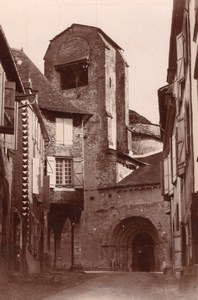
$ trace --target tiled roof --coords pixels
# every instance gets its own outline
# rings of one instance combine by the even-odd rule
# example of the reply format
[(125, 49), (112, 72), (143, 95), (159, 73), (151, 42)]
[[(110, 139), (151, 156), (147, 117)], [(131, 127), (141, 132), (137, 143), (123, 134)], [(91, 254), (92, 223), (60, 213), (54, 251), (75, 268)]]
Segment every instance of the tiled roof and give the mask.
[(149, 155), (142, 157), (136, 157), (136, 159), (137, 159), (148, 164), (159, 164), (159, 163), (163, 158), (163, 152), (159, 152), (151, 155)]
[(74, 27), (87, 27), (92, 29), (100, 33), (110, 44), (115, 45), (113, 46), (119, 49), (119, 50), (123, 50), (120, 46), (109, 37), (101, 28), (93, 26), (82, 24), (73, 23), (70, 27), (66, 28), (65, 30), (54, 37), (51, 41), (55, 40), (58, 37)]
[(32, 86), (33, 90), (38, 90), (38, 102), (40, 108), (52, 111), (69, 113), (76, 114), (89, 115), (91, 116), (88, 112), (82, 111), (67, 101), (67, 98), (62, 95), (51, 83), (33, 63), (22, 50), (12, 49), (12, 52), (16, 62), (16, 65), (23, 82), (31, 81)]
[(118, 183), (117, 182), (117, 186), (138, 186), (153, 185), (160, 184), (160, 164), (157, 164), (153, 165), (149, 165), (138, 167), (140, 168), (134, 171), (133, 172)]
[(151, 124), (151, 122), (143, 116), (139, 114), (133, 110), (130, 109), (129, 112), (129, 124), (132, 125), (134, 123)]
[(4, 70), (6, 73), (7, 80), (11, 81), (16, 82), (16, 88), (17, 92), (22, 93), (24, 92), (23, 86), (17, 69), (16, 66), (12, 53), (5, 35), (3, 30), (1, 26), (0, 27), (0, 61)]
[(142, 158), (137, 159), (141, 161), (149, 164), (150, 165), (141, 166), (136, 170), (122, 180), (118, 183), (117, 182), (117, 186), (142, 186), (155, 185), (159, 185), (160, 183), (160, 162), (162, 158), (162, 152)]

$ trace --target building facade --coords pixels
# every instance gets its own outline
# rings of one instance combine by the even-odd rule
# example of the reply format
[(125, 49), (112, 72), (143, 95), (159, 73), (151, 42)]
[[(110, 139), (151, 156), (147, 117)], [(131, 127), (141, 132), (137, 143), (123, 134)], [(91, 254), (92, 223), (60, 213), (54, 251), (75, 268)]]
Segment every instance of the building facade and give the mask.
[(11, 264), (12, 253), (11, 242), (12, 212), (12, 204), (14, 196), (13, 184), (14, 180), (13, 173), (15, 152), (17, 148), (17, 135), (18, 113), (17, 93), (24, 93), (24, 89), (21, 80), (17, 71), (11, 51), (5, 35), (2, 28), (0, 26), (0, 267), (1, 273), (0, 280), (3, 281), (7, 280), (12, 267)]
[(164, 161), (163, 166), (164, 182), (163, 189), (164, 199), (170, 205), (171, 211), (172, 254), (173, 264), (173, 273), (179, 276), (192, 274), (196, 272), (197, 258), (197, 226), (198, 222), (197, 215), (197, 119), (197, 35), (197, 1), (175, 1), (173, 3), (172, 21), (170, 38), (169, 59), (167, 78), (168, 85), (163, 87), (158, 91), (159, 99), (160, 121), (164, 147)]
[[(160, 192), (160, 179), (149, 182), (135, 182), (129, 177), (126, 184), (124, 180), (132, 174), (136, 174), (140, 169), (145, 167), (148, 163), (132, 157), (131, 129), (129, 125), (128, 89), (127, 64), (123, 56), (123, 50), (109, 37), (100, 29), (95, 27), (78, 24), (74, 24), (52, 39), (45, 55), (45, 74), (49, 81), (63, 94), (66, 103), (74, 105), (92, 113), (92, 118), (84, 125), (84, 207), (78, 224), (73, 225), (78, 228), (79, 236), (78, 242), (74, 246), (77, 254), (74, 258), (77, 266), (87, 269), (146, 270), (161, 270), (170, 264), (169, 257), (169, 246), (168, 239), (162, 237), (162, 232), (166, 232), (166, 236), (169, 237), (169, 229), (168, 216), (164, 215), (164, 205)], [(144, 253), (145, 265), (141, 266), (137, 248)], [(159, 209), (161, 221), (160, 226), (155, 213)], [(65, 224), (66, 232), (69, 225)], [(153, 151), (158, 146), (157, 141)], [(149, 194), (152, 200), (149, 204)]]
[[(38, 91), (37, 97), (43, 120), (48, 133), (49, 141), (45, 149), (45, 177), (49, 177), (49, 201), (47, 243), (45, 257), (48, 268), (62, 268), (63, 266), (74, 269), (74, 256), (77, 265), (79, 239), (78, 226), (79, 221), (84, 205), (84, 177), (83, 173), (84, 165), (84, 155), (83, 151), (84, 137), (84, 125), (92, 115), (77, 108), (71, 104), (67, 104), (67, 99), (60, 94), (30, 60), (23, 51), (12, 49), (16, 62), (20, 62), (17, 67), (22, 78), (30, 81), (33, 89)], [(67, 254), (63, 260), (60, 252), (64, 252)], [(46, 189), (44, 193), (39, 193), (41, 197), (45, 197)]]
[(12, 225), (13, 263), (13, 269), (14, 273), (38, 272), (44, 270), (44, 253), (47, 249), (46, 245), (48, 228), (47, 227), (48, 220), (49, 200), (48, 198), (49, 190), (48, 178), (44, 174), (45, 153), (44, 146), (49, 140), (48, 136), (37, 101), (37, 94), (32, 90), (30, 82), (23, 82), (25, 93), (23, 96), (23, 100), (19, 100), (18, 123), (18, 146), (15, 154), (14, 171), (14, 197), (12, 205), (13, 216)]

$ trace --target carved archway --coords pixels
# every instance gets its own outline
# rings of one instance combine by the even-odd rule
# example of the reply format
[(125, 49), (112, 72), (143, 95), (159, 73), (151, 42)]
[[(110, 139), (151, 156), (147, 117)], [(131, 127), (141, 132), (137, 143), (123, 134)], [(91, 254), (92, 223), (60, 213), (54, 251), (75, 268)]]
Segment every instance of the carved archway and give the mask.
[[(159, 237), (158, 232), (156, 228), (152, 222), (147, 218), (139, 216), (131, 216), (123, 219), (116, 225), (111, 233), (111, 236), (109, 240), (108, 245), (107, 244), (103, 246), (103, 254), (107, 257), (110, 268), (114, 270), (127, 271), (155, 271), (160, 270), (160, 266), (161, 264), (160, 259), (161, 253)], [(141, 265), (140, 260), (141, 255), (145, 261), (149, 260)], [(142, 251), (142, 255), (139, 254), (139, 259), (138, 257), (137, 250)], [(146, 254), (146, 246), (148, 249)]]

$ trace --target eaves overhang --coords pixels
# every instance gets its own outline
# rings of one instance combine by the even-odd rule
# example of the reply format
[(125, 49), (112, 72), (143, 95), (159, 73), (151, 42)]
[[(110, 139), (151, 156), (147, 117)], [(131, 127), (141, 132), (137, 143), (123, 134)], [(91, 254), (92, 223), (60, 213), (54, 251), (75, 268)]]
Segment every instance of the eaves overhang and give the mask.
[(160, 188), (160, 183), (158, 182), (159, 183), (147, 184), (142, 184), (132, 185), (134, 184), (120, 185), (118, 184), (114, 186), (99, 187), (98, 190), (114, 190), (131, 191), (137, 191), (152, 189)]
[(1, 25), (0, 26), (0, 61), (5, 72), (6, 72), (6, 76), (8, 81), (11, 81), (16, 83), (16, 91), (20, 93), (24, 93), (24, 88), (19, 74), (11, 51), (7, 40)]

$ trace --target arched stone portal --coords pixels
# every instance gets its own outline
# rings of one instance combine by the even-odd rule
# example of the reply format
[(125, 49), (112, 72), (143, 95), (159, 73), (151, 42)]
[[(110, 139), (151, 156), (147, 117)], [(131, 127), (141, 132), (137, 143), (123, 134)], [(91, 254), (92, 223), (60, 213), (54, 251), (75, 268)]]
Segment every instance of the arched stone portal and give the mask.
[(160, 245), (159, 236), (158, 232), (156, 228), (151, 221), (147, 218), (142, 217), (138, 216), (133, 216), (121, 220), (115, 227), (111, 233), (109, 244), (104, 246), (106, 257), (111, 261), (109, 262), (111, 269), (125, 271), (157, 271), (161, 269), (160, 257), (162, 256)]

